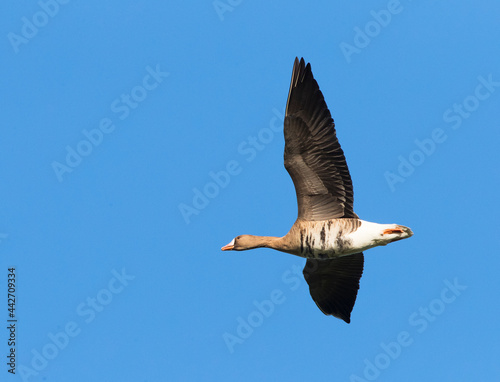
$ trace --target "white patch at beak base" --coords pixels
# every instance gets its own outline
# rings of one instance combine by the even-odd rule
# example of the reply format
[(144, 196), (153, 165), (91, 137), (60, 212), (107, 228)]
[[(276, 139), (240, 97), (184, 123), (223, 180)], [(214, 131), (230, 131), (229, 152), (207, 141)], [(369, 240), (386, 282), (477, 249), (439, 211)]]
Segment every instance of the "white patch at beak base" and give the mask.
[(222, 251), (232, 250), (234, 248), (234, 244), (235, 240), (234, 238), (231, 242), (221, 248)]

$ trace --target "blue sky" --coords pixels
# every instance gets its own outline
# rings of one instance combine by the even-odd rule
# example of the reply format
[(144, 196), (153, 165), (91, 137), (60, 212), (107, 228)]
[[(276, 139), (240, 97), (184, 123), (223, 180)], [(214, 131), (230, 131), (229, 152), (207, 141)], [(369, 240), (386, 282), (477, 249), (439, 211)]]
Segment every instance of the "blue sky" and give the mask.
[[(64, 381), (351, 381), (494, 380), (500, 378), (498, 321), (499, 259), (498, 209), (500, 124), (500, 30), (498, 26), (500, 7), (496, 2), (377, 1), (364, 4), (348, 2), (254, 2), (234, 0), (178, 2), (117, 2), (42, 0), (38, 2), (7, 2), (0, 5), (2, 32), (0, 55), (2, 108), (0, 150), (0, 284), (2, 380)], [(321, 313), (314, 304), (301, 274), (304, 259), (266, 249), (243, 252), (221, 252), (219, 248), (238, 234), (285, 235), (297, 214), (294, 187), (283, 165), (282, 121), (294, 57), (303, 56), (311, 65), (334, 118), (354, 183), (356, 213), (364, 220), (408, 225), (416, 234), (410, 239), (367, 251), (364, 274), (350, 325)], [(8, 373), (7, 268), (16, 267), (15, 376)]]

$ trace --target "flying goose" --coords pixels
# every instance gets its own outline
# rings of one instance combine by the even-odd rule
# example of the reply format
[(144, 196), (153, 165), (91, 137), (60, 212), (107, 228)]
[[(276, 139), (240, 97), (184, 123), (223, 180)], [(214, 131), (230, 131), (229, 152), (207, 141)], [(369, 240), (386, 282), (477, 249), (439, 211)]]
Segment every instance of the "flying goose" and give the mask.
[(311, 296), (321, 311), (326, 315), (332, 315), (350, 324), (350, 316), (356, 299), (364, 261), (363, 251), (373, 247), (383, 245), (413, 236), (413, 232), (407, 227), (395, 224), (380, 224), (361, 220), (353, 210), (353, 186), (343, 151), (336, 136), (335, 125), (318, 85), (312, 74), (310, 64), (305, 65), (304, 59), (295, 58), (284, 120), (284, 133), (285, 141), (284, 164), (294, 183), (298, 206), (298, 217), (288, 233), (282, 237), (243, 235), (237, 236), (228, 244), (222, 247), (222, 251), (233, 250), (238, 251), (265, 247), (303, 257), (307, 259), (303, 274), (309, 286)]

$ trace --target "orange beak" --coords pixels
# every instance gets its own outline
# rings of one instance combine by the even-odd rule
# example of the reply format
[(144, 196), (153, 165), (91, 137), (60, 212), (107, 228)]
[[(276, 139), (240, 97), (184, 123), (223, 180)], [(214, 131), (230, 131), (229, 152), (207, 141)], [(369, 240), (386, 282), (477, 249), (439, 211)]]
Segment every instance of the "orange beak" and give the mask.
[(235, 242), (234, 238), (230, 243), (222, 247), (221, 250), (224, 251), (233, 250), (234, 248), (234, 240)]

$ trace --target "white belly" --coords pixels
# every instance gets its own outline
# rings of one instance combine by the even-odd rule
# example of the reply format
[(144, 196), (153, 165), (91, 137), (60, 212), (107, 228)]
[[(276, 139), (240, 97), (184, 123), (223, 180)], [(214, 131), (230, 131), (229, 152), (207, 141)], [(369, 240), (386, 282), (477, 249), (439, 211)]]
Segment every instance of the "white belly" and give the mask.
[(386, 245), (381, 240), (381, 232), (385, 229), (394, 225), (378, 224), (356, 219), (333, 219), (335, 220), (324, 221), (308, 222), (309, 226), (300, 229), (300, 256), (308, 258), (315, 258), (322, 259), (339, 257), (361, 252), (367, 249), (380, 245)]

